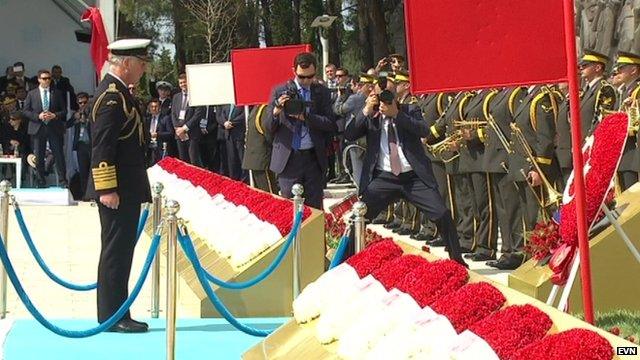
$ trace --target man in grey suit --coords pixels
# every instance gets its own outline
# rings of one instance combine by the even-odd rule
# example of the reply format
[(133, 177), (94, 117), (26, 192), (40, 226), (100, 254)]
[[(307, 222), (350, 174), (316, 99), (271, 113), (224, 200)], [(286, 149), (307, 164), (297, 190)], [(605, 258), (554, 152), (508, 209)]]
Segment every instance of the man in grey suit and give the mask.
[(199, 145), (201, 134), (199, 125), (201, 120), (205, 117), (204, 111), (202, 107), (195, 107), (189, 106), (189, 96), (187, 90), (187, 77), (184, 73), (179, 76), (179, 85), (181, 92), (175, 94), (172, 101), (171, 116), (172, 122), (175, 129), (178, 151), (178, 155), (180, 159), (196, 166), (202, 166)]
[(270, 104), (267, 111), (270, 115), (266, 122), (266, 127), (274, 136), (270, 169), (278, 175), (278, 182), (283, 196), (292, 198), (292, 185), (299, 183), (304, 186), (305, 204), (318, 209), (323, 209), (323, 191), (326, 181), (325, 176), (328, 164), (326, 149), (326, 140), (338, 130), (331, 106), (331, 96), (328, 89), (315, 81), (317, 66), (317, 60), (312, 53), (301, 53), (295, 57), (293, 64), (293, 79), (282, 85), (276, 87), (272, 94)]
[(29, 92), (25, 101), (23, 112), (24, 116), (29, 119), (28, 134), (32, 136), (32, 145), (36, 156), (37, 186), (40, 188), (46, 187), (44, 172), (44, 161), (46, 146), (48, 142), (53, 153), (61, 187), (67, 187), (65, 163), (63, 148), (63, 138), (65, 129), (66, 115), (66, 105), (60, 92), (51, 86), (51, 73), (47, 70), (39, 70), (38, 77), (39, 86)]

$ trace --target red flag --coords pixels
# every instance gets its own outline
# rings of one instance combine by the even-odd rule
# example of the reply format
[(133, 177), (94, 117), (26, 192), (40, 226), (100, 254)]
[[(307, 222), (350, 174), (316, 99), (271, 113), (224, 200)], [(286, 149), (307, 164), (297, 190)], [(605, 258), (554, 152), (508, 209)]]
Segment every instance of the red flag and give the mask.
[(406, 0), (405, 5), (405, 18), (408, 54), (412, 90), (414, 94), (433, 92), (485, 88), (495, 86), (543, 84), (566, 81), (567, 71), (566, 67), (567, 59), (564, 46), (563, 3), (557, 0), (530, 0), (524, 1), (502, 0), (481, 1), (475, 0)]
[(295, 56), (303, 52), (307, 52), (311, 51), (311, 46), (307, 44), (295, 45), (263, 48), (241, 49), (232, 50), (231, 55), (231, 59), (233, 70), (233, 74), (236, 105), (252, 105), (266, 103), (270, 101), (271, 92), (275, 86), (293, 77), (292, 69)]
[(104, 26), (100, 10), (94, 7), (90, 7), (82, 14), (81, 21), (91, 21), (92, 27), (90, 50), (91, 56), (94, 63), (98, 79), (102, 78), (101, 72), (104, 65), (108, 58), (108, 51), (107, 47), (109, 42), (107, 37), (106, 30)]

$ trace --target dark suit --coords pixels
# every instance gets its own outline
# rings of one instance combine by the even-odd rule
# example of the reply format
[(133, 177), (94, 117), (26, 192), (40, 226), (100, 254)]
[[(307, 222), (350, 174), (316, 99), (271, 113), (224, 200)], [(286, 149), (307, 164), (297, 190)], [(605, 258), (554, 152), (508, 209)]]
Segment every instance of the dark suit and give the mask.
[(329, 136), (337, 131), (337, 127), (331, 105), (330, 93), (327, 88), (319, 84), (312, 84), (310, 88), (310, 94), (312, 105), (308, 106), (304, 121), (310, 138), (313, 143), (313, 148), (305, 150), (293, 150), (292, 144), (297, 127), (300, 121), (285, 114), (284, 110), (277, 116), (273, 116), (273, 108), (278, 98), (289, 89), (296, 89), (295, 85), (292, 80), (286, 84), (276, 87), (272, 94), (270, 104), (267, 110), (266, 129), (274, 135), (270, 169), (277, 174), (282, 195), (289, 198), (293, 196), (291, 189), (295, 183), (301, 183), (304, 187), (305, 204), (322, 210), (323, 190), (326, 182), (325, 176), (328, 165), (326, 150), (326, 140)]
[[(75, 111), (67, 122), (67, 128), (73, 127), (74, 129), (72, 149), (76, 152), (76, 156), (78, 162), (81, 196), (85, 194), (87, 187), (88, 180), (91, 164), (91, 129), (89, 119), (90, 114), (88, 106), (84, 111)], [(81, 120), (76, 120), (75, 116), (76, 112), (80, 114)]]
[(54, 156), (57, 171), (61, 182), (66, 182), (66, 171), (64, 154), (63, 149), (63, 142), (66, 118), (66, 105), (60, 92), (53, 88), (49, 88), (49, 111), (55, 114), (55, 118), (47, 123), (39, 119), (39, 114), (43, 112), (43, 105), (39, 86), (28, 93), (25, 103), (23, 113), (29, 121), (28, 130), (28, 134), (32, 136), (32, 144), (37, 160), (37, 170), (38, 182), (40, 186), (45, 185), (44, 168), (44, 160), (47, 140), (48, 141)]
[[(193, 107), (188, 105), (188, 101), (184, 100), (182, 91), (174, 95), (172, 102), (171, 115), (172, 123), (175, 128), (181, 127), (185, 125), (188, 127), (188, 140), (183, 141), (177, 138), (178, 157), (182, 160), (194, 165), (198, 166), (202, 165), (200, 154), (199, 142), (201, 137), (201, 132), (199, 126), (200, 120), (204, 118), (204, 108), (200, 107)], [(180, 119), (180, 112), (185, 111), (184, 119)]]
[[(242, 169), (242, 160), (244, 156), (245, 146), (245, 129), (246, 131), (244, 108), (237, 106), (230, 107), (230, 105), (221, 105), (216, 107), (215, 113), (217, 122), (224, 130), (224, 135), (226, 151), (226, 158), (229, 171), (229, 177), (235, 180), (247, 181), (247, 175)], [(224, 128), (224, 123), (228, 121), (234, 126), (230, 129)]]
[(200, 142), (201, 156), (202, 158), (203, 166), (213, 172), (219, 172), (220, 166), (220, 154), (218, 150), (218, 138), (219, 126), (217, 122), (215, 107), (213, 106), (207, 106), (205, 109), (205, 115), (206, 123), (200, 123), (200, 130), (202, 134)]
[(243, 158), (242, 167), (245, 170), (250, 170), (253, 179), (254, 187), (277, 195), (278, 191), (275, 174), (269, 168), (271, 156), (272, 138), (271, 132), (265, 131), (264, 121), (268, 118), (266, 103), (261, 105), (254, 106), (249, 115), (249, 120), (246, 135), (246, 147)]
[(79, 108), (74, 88), (70, 83), (70, 80), (66, 77), (62, 77), (58, 80), (52, 78), (51, 82), (51, 86), (56, 89), (60, 91), (63, 95), (64, 103), (66, 107), (67, 101), (69, 101), (70, 109), (75, 111)]
[[(143, 121), (135, 105), (135, 101), (124, 84), (108, 73), (97, 87), (92, 104), (91, 122), (92, 142), (91, 176), (88, 183), (87, 196), (97, 200), (101, 226), (101, 250), (98, 271), (97, 303), (98, 307), (98, 322), (104, 322), (118, 309), (128, 296), (128, 282), (136, 238), (137, 223), (140, 213), (141, 203), (151, 201), (151, 196), (145, 163), (145, 153), (146, 147)], [(99, 202), (100, 196), (115, 192), (119, 195), (120, 203), (118, 209), (110, 209)], [(123, 318), (131, 318), (128, 312)]]
[(427, 137), (430, 131), (428, 124), (423, 120), (421, 111), (416, 105), (400, 105), (400, 111), (394, 120), (398, 143), (411, 169), (396, 176), (392, 173), (378, 168), (381, 148), (382, 131), (390, 131), (395, 127), (390, 124), (384, 129), (385, 121), (379, 113), (372, 116), (366, 116), (361, 112), (354, 121), (350, 122), (345, 131), (345, 138), (352, 141), (366, 135), (368, 145), (359, 187), (363, 202), (367, 205), (367, 219), (371, 220), (391, 202), (400, 198), (404, 198), (426, 214), (435, 223), (447, 246), (451, 258), (462, 263), (457, 233), (450, 214), (438, 190), (438, 186), (432, 170), (431, 163), (424, 151), (421, 138)]
[(172, 98), (169, 97), (163, 100), (159, 100), (160, 102), (160, 110), (162, 115), (166, 115), (171, 116), (172, 102)]
[[(175, 132), (169, 115), (164, 115), (160, 113), (155, 117), (149, 113), (145, 115), (144, 121), (145, 127), (145, 133), (148, 134), (149, 138), (152, 131), (156, 133), (156, 142), (149, 141), (149, 146), (147, 152), (148, 166), (153, 166), (165, 156), (169, 156), (169, 144), (175, 144)], [(151, 129), (152, 123), (155, 119), (155, 128)], [(165, 146), (167, 150), (167, 154), (164, 153)], [(175, 150), (175, 145), (173, 147)]]

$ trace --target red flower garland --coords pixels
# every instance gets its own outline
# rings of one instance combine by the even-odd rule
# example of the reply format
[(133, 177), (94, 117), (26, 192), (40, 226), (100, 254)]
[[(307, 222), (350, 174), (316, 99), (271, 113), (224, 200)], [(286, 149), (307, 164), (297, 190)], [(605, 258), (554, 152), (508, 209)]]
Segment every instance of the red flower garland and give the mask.
[(404, 255), (386, 263), (379, 268), (372, 272), (372, 276), (378, 280), (383, 285), (387, 291), (394, 287), (407, 276), (409, 275), (411, 271), (420, 266), (428, 264), (428, 261), (423, 257), (416, 255)]
[(352, 256), (346, 260), (346, 263), (353, 267), (360, 278), (362, 278), (370, 274), (385, 263), (401, 256), (403, 252), (401, 248), (391, 240), (385, 240), (376, 243), (368, 247), (362, 251)]
[(536, 307), (528, 304), (523, 305), (516, 305), (508, 307), (491, 315), (471, 326), (469, 330), (485, 340), (489, 345), (501, 359), (508, 360), (514, 359), (515, 353), (520, 349), (542, 338), (552, 326), (552, 322), (548, 315)]
[(524, 252), (530, 255), (534, 259), (539, 261), (549, 255), (559, 246), (561, 239), (558, 226), (553, 220), (546, 223), (542, 222), (538, 222), (535, 226), (534, 230), (529, 233), (527, 244), (524, 249)]
[(506, 301), (505, 297), (498, 289), (486, 282), (481, 282), (466, 285), (454, 292), (442, 297), (431, 306), (434, 311), (448, 318), (450, 322), (458, 333), (462, 332), (475, 323), (485, 318), (501, 308)]
[(611, 360), (614, 354), (611, 344), (604, 338), (598, 334), (590, 330), (576, 328), (556, 334), (548, 336), (529, 345), (519, 351), (513, 356), (513, 360)]
[[(584, 158), (585, 163), (590, 159), (591, 168), (585, 178), (586, 200), (586, 215), (588, 226), (593, 222), (608, 191), (618, 163), (620, 152), (627, 140), (628, 118), (623, 112), (607, 116), (603, 119), (594, 132), (594, 143), (590, 155), (586, 154)], [(560, 232), (564, 242), (573, 247), (578, 246), (576, 206), (575, 200), (561, 206), (561, 217)], [(570, 194), (574, 193), (573, 186), (570, 186)]]
[(441, 297), (451, 293), (463, 286), (468, 281), (468, 272), (464, 267), (452, 260), (447, 259), (421, 265), (416, 268), (412, 271), (399, 282), (396, 287), (400, 290), (412, 296), (421, 307), (429, 305)]
[[(286, 199), (282, 199), (263, 192), (258, 191), (241, 182), (230, 179), (204, 169), (196, 167), (171, 157), (166, 157), (157, 164), (164, 170), (190, 182), (195, 186), (200, 186), (212, 196), (219, 194), (223, 195), (226, 200), (238, 206), (244, 206), (259, 219), (272, 224), (277, 227), (281, 234), (288, 234), (293, 226), (293, 201)], [(303, 218), (307, 219), (311, 214), (311, 208), (304, 206)]]

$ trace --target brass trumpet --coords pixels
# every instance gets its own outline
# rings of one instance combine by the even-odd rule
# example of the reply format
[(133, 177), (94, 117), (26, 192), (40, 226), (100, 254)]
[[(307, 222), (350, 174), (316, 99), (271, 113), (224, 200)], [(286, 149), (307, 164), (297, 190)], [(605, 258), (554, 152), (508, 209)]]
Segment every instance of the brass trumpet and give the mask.
[[(541, 178), (542, 184), (546, 189), (548, 198), (546, 199), (540, 197), (533, 186), (527, 181), (527, 183), (536, 196), (541, 207), (542, 208), (546, 208), (552, 205), (559, 203), (563, 195), (555, 189), (551, 183), (546, 177), (536, 161), (531, 148), (520, 128), (515, 123), (511, 123), (511, 128), (513, 131), (515, 138), (520, 144), (524, 151), (524, 155), (526, 159), (534, 168)], [(521, 168), (521, 172), (524, 176), (526, 181), (526, 175)]]
[(469, 120), (454, 120), (453, 124), (455, 128), (467, 128), (473, 130), (475, 130), (479, 128), (487, 126), (487, 121), (485, 121), (477, 119), (473, 119)]
[(505, 149), (508, 154), (513, 154), (514, 151), (509, 141), (491, 114), (489, 112), (486, 123), (493, 130), (497, 137), (500, 142)]
[[(447, 163), (452, 161), (460, 156), (459, 151), (455, 149), (463, 139), (463, 135), (460, 131), (456, 131), (439, 142), (434, 144), (425, 144), (428, 151), (435, 156), (439, 158), (444, 162)], [(452, 154), (448, 157), (445, 154), (449, 152)]]

